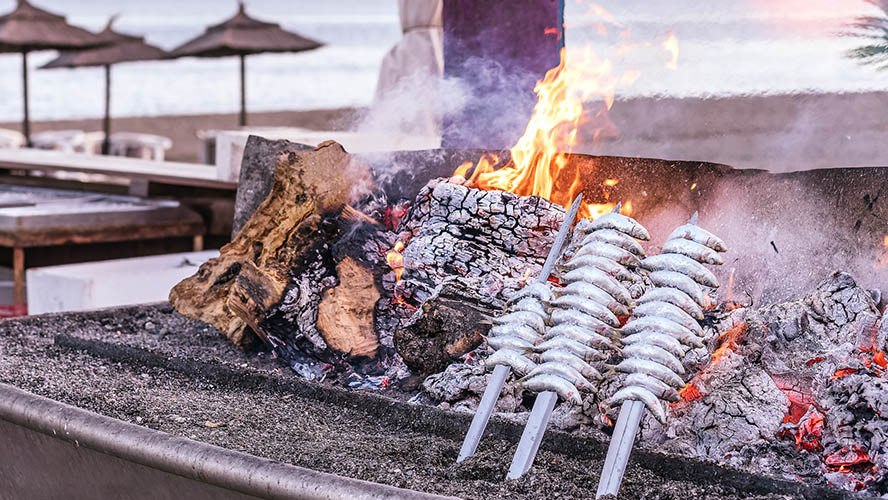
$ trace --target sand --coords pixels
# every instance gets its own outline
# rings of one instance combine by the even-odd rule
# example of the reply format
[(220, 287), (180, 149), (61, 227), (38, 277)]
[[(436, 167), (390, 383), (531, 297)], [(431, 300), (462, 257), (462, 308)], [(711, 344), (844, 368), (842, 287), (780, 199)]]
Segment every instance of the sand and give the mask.
[[(548, 431), (535, 465), (520, 481), (503, 480), (521, 429), (520, 425), (494, 418), (476, 456), (459, 465), (455, 461), (462, 436), (471, 416), (405, 402), (406, 392), (349, 391), (304, 381), (273, 359), (236, 350), (212, 328), (174, 313), (168, 303), (91, 312), (39, 316), (0, 322), (0, 381), (71, 405), (161, 431), (316, 470), (413, 489), (472, 498), (590, 498), (594, 493), (606, 445), (593, 437)], [(729, 499), (852, 498), (842, 492), (755, 476), (681, 458), (636, 452), (625, 477), (621, 499)]]
[[(844, 166), (880, 166), (888, 164), (888, 92), (828, 94), (761, 95), (708, 98), (650, 98), (618, 99), (609, 113), (618, 133), (595, 141), (590, 127), (582, 128), (576, 152), (674, 160), (704, 161), (727, 164), (739, 168), (758, 168), (776, 171), (803, 170)], [(212, 115), (114, 118), (114, 130), (161, 134), (173, 138), (174, 145), (168, 156), (169, 160), (198, 161), (200, 146), (197, 130), (238, 128), (236, 114)], [(328, 109), (308, 111), (288, 111), (250, 114), (250, 124), (254, 126), (290, 126), (321, 130), (345, 130), (351, 128), (357, 116), (366, 110)], [(33, 123), (34, 131), (66, 129), (99, 130), (101, 125), (99, 119)], [(498, 149), (512, 144), (479, 144), (474, 146)], [(18, 129), (19, 123), (7, 123), (0, 127)]]

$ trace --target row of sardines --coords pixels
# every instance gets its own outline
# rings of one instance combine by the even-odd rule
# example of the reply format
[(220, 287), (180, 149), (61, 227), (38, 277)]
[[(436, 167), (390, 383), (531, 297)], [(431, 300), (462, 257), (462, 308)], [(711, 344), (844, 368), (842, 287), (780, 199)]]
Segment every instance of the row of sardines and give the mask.
[(595, 391), (606, 374), (616, 372), (626, 373), (619, 389), (603, 402), (603, 409), (615, 407), (625, 400), (641, 401), (660, 422), (665, 421), (666, 415), (662, 402), (678, 401), (680, 389), (685, 385), (682, 359), (689, 350), (702, 346), (703, 331), (700, 324), (710, 291), (719, 286), (717, 279), (703, 264), (722, 265), (721, 252), (727, 251), (724, 241), (697, 225), (697, 214), (669, 235), (659, 255), (647, 256), (638, 240), (650, 240), (649, 232), (634, 219), (619, 213), (619, 204), (613, 212), (594, 219), (582, 219), (576, 225), (571, 243), (558, 267), (558, 284), (537, 281), (522, 288), (510, 299), (502, 315), (496, 318), (487, 338), (488, 345), (494, 350), (485, 362), (489, 368), (504, 364), (518, 375), (522, 390), (538, 393), (550, 390), (569, 403), (580, 404)]

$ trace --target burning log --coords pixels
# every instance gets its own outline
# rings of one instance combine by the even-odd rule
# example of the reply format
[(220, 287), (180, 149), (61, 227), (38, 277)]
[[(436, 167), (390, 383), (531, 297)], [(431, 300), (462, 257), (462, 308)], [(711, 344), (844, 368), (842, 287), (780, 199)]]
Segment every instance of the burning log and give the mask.
[(418, 309), (407, 323), (396, 331), (394, 337), (394, 346), (407, 365), (415, 374), (424, 376), (442, 371), (449, 365), (479, 346), (490, 327), (489, 321), (496, 311), (465, 300), (471, 293), (462, 289), (455, 283), (447, 283), (438, 287), (430, 298)]
[(353, 160), (337, 143), (328, 142), (309, 152), (283, 152), (278, 155), (271, 192), (230, 244), (223, 247), (219, 258), (208, 261), (196, 274), (177, 285), (170, 294), (170, 301), (180, 313), (213, 325), (238, 346), (250, 345), (254, 333), (288, 361), (299, 358), (299, 351), (312, 354), (322, 359), (333, 358), (336, 352), (361, 356), (374, 356), (377, 346), (375, 336), (370, 339), (373, 306), (380, 295), (373, 284), (372, 274), (347, 257), (334, 262), (331, 243), (336, 241), (340, 228), (336, 219), (351, 198), (353, 186), (368, 179), (367, 167)]

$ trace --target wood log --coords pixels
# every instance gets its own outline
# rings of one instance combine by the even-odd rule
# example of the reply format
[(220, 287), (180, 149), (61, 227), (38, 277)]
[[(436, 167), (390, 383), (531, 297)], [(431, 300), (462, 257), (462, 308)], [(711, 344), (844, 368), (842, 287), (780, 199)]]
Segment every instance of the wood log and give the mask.
[(373, 306), (379, 296), (368, 277), (369, 273), (353, 261), (334, 262), (331, 248), (339, 233), (338, 215), (350, 200), (356, 185), (373, 185), (366, 165), (355, 160), (337, 143), (330, 141), (320, 145), (313, 151), (285, 151), (278, 154), (271, 192), (231, 242), (221, 249), (220, 256), (202, 265), (197, 273), (175, 286), (170, 294), (170, 301), (179, 313), (213, 325), (241, 348), (254, 342), (255, 334), (288, 360), (297, 357), (297, 351), (329, 356), (330, 347), (349, 353), (370, 356), (375, 348), (375, 338), (371, 339)]
[(496, 311), (477, 302), (466, 301), (465, 297), (470, 294), (454, 280), (439, 287), (435, 292), (416, 312), (406, 324), (395, 332), (394, 345), (406, 364), (415, 374), (424, 376), (441, 371), (464, 355), (479, 346), (490, 327), (490, 321)]

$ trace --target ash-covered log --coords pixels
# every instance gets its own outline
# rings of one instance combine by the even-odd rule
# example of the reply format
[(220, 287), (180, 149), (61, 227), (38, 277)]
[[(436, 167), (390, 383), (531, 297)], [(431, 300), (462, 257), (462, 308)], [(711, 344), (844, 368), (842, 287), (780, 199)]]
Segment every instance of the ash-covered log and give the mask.
[(278, 154), (271, 192), (245, 224), (233, 241), (222, 248), (220, 257), (203, 264), (197, 274), (177, 285), (170, 294), (170, 301), (180, 313), (213, 325), (239, 346), (250, 345), (254, 333), (288, 361), (304, 361), (306, 353), (332, 362), (338, 353), (374, 357), (377, 345), (372, 333), (372, 308), (379, 296), (371, 272), (349, 257), (334, 260), (333, 245), (342, 230), (339, 215), (352, 198), (356, 184), (372, 184), (366, 166), (354, 160), (339, 144), (328, 142), (309, 152), (286, 151)]

